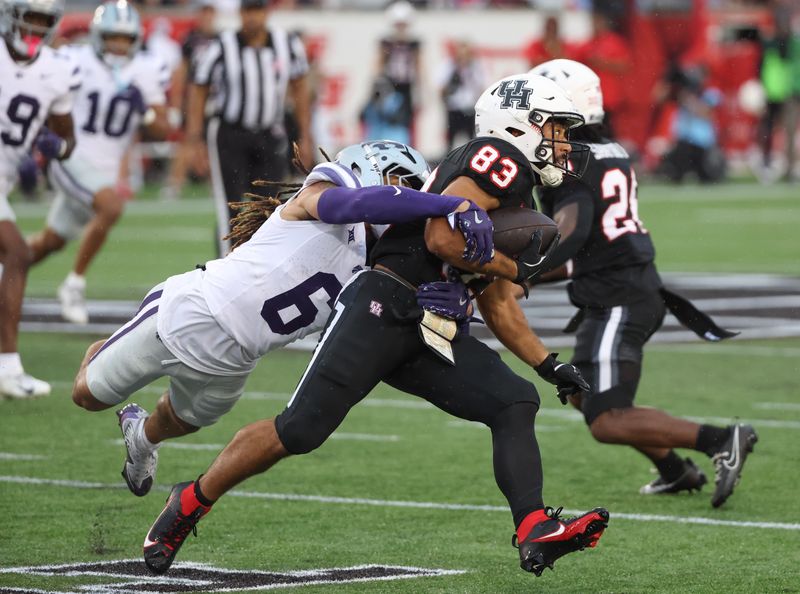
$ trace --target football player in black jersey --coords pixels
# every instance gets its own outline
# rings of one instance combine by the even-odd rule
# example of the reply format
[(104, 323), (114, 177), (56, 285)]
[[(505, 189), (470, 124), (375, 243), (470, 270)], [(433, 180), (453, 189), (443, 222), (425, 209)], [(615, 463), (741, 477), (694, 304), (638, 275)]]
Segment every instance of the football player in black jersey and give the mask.
[[(569, 94), (587, 122), (574, 136), (590, 145), (588, 168), (581, 179), (543, 190), (541, 197), (543, 210), (557, 222), (562, 239), (546, 266), (551, 269), (536, 282), (571, 278), (568, 289), (571, 302), (580, 308), (576, 350), (572, 361), (592, 386), (592, 391), (572, 399), (574, 405), (581, 410), (594, 438), (600, 442), (631, 445), (653, 461), (660, 476), (640, 489), (644, 495), (698, 490), (707, 482), (704, 474), (689, 458), (681, 459), (673, 448), (690, 448), (706, 454), (714, 460), (716, 485), (711, 504), (718, 508), (730, 495), (737, 482), (745, 459), (758, 438), (752, 427), (740, 424), (724, 427), (696, 424), (653, 408), (633, 406), (641, 371), (643, 346), (663, 322), (666, 301), (672, 304), (677, 300), (684, 309), (693, 307), (686, 301), (664, 289), (654, 263), (655, 252), (651, 238), (638, 215), (636, 176), (624, 147), (604, 136), (602, 96), (598, 76), (584, 64), (559, 58), (539, 65), (530, 72), (543, 75), (560, 84)], [(712, 325), (696, 331), (707, 339), (718, 340), (732, 335)], [(682, 320), (687, 319), (678, 309), (673, 312)], [(704, 316), (692, 308), (690, 317)]]
[[(425, 399), (456, 417), (484, 423), (491, 429), (495, 478), (511, 509), (516, 530), (511, 543), (519, 547), (520, 567), (538, 575), (564, 554), (595, 546), (608, 522), (608, 511), (599, 507), (576, 518), (559, 518), (559, 510), (544, 506), (542, 495), (542, 465), (533, 427), (540, 401), (535, 385), (512, 372), (499, 355), (467, 333), (472, 301), (462, 282), (445, 282), (447, 265), (492, 277), (476, 300), (487, 325), (510, 350), (558, 388), (561, 399), (589, 388), (572, 365), (558, 362), (530, 329), (514, 295), (514, 285), (535, 277), (547, 258), (540, 253), (541, 237), (538, 233), (516, 261), (501, 254), (472, 263), (464, 259), (465, 241), (453, 228), (492, 224), (487, 218), (454, 216), (389, 227), (371, 253), (372, 269), (358, 273), (339, 295), (318, 346), (286, 409), (277, 418), (260, 421), (243, 428), (200, 479), (176, 485), (166, 506), (148, 533), (143, 554), (148, 567), (157, 574), (167, 570), (187, 535), (217, 498), (245, 479), (266, 470), (286, 456), (314, 451), (333, 433), (351, 409), (380, 382)], [(568, 173), (565, 163), (572, 150), (568, 132), (583, 122), (564, 92), (554, 82), (538, 76), (520, 75), (494, 83), (476, 104), (476, 138), (447, 156), (422, 189), (467, 198), (488, 211), (503, 206), (531, 207), (534, 183), (557, 185)]]

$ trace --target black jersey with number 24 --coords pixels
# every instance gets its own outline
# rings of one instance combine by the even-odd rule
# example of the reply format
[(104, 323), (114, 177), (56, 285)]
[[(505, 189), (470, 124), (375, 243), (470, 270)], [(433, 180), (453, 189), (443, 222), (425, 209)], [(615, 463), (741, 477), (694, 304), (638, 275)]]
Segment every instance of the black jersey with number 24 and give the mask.
[[(531, 207), (535, 180), (534, 172), (526, 158), (516, 147), (504, 140), (487, 137), (478, 137), (451, 152), (432, 173), (422, 190), (441, 195), (449, 184), (459, 177), (465, 176), (473, 180), (482, 190), (500, 200), (500, 207), (512, 206)], [(392, 226), (383, 234), (371, 251), (370, 264), (374, 266), (379, 264), (386, 267), (414, 285), (442, 280), (442, 261), (427, 250), (424, 239), (425, 220)]]
[(586, 171), (580, 180), (566, 180), (561, 186), (544, 189), (541, 194), (542, 209), (549, 217), (568, 204), (577, 202), (580, 209), (588, 209), (593, 215), (590, 234), (574, 258), (570, 294), (576, 305), (605, 307), (631, 303), (662, 285), (654, 264), (655, 250), (650, 236), (638, 215), (637, 188), (636, 176), (625, 149), (613, 141), (590, 144), (590, 155)]

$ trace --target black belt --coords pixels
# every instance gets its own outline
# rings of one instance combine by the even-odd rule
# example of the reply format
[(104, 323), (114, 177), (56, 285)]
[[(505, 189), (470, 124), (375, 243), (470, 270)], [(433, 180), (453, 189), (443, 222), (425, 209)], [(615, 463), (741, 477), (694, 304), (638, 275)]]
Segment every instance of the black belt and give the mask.
[[(740, 333), (727, 330), (717, 325), (709, 315), (700, 310), (686, 298), (679, 295), (662, 287), (659, 292), (664, 303), (667, 308), (683, 326), (693, 331), (698, 337), (710, 342), (716, 342), (739, 335)], [(574, 333), (582, 321), (588, 308), (583, 308), (578, 310), (563, 329), (563, 333)]]
[(240, 132), (244, 132), (252, 134), (267, 135), (277, 138), (282, 138), (286, 136), (285, 132), (281, 127), (276, 132), (273, 127), (275, 126), (266, 128), (249, 128), (237, 123), (232, 123), (220, 118), (219, 119), (220, 125)]

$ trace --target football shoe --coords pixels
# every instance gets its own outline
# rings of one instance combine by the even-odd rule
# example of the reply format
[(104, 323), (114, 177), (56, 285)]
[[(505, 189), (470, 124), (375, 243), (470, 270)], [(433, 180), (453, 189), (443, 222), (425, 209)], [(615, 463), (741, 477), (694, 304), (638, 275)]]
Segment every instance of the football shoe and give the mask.
[(61, 312), (64, 319), (75, 324), (83, 325), (88, 324), (89, 318), (85, 297), (85, 283), (82, 287), (79, 283), (71, 282), (68, 278), (59, 286), (57, 295), (61, 305)]
[(732, 426), (729, 438), (712, 457), (715, 468), (715, 488), (711, 501), (713, 507), (717, 508), (724, 504), (740, 480), (743, 466), (748, 454), (752, 452), (758, 437), (753, 427), (749, 425), (739, 424)]
[(684, 472), (675, 481), (668, 481), (661, 476), (640, 488), (640, 494), (646, 495), (667, 494), (674, 494), (683, 491), (691, 492), (700, 490), (707, 482), (707, 477), (698, 466), (694, 464), (690, 458), (686, 458), (684, 462)]
[(4, 397), (14, 399), (27, 399), (40, 397), (49, 395), (51, 391), (51, 387), (49, 383), (35, 378), (27, 373), (22, 372), (14, 375), (0, 376), (0, 397)]
[(132, 493), (137, 496), (144, 496), (149, 492), (153, 484), (156, 472), (158, 460), (157, 446), (153, 449), (146, 449), (137, 445), (136, 435), (143, 430), (143, 425), (149, 414), (139, 404), (131, 403), (116, 412), (126, 448), (127, 455), (122, 471), (122, 475)]
[(151, 527), (144, 541), (143, 550), (144, 561), (150, 571), (157, 574), (162, 574), (168, 570), (184, 541), (190, 532), (197, 534), (196, 525), (201, 518), (211, 510), (211, 506), (205, 506), (197, 500), (194, 490), (194, 481), (175, 484), (161, 513)]
[(520, 541), (515, 533), (512, 538), (512, 545), (519, 549), (520, 566), (523, 570), (534, 573), (538, 578), (546, 567), (552, 569), (555, 561), (565, 555), (573, 552), (595, 547), (608, 524), (609, 512), (603, 508), (596, 508), (578, 517), (563, 519), (559, 518), (562, 508), (554, 509), (548, 506), (543, 513), (544, 519), (533, 525), (528, 534)]

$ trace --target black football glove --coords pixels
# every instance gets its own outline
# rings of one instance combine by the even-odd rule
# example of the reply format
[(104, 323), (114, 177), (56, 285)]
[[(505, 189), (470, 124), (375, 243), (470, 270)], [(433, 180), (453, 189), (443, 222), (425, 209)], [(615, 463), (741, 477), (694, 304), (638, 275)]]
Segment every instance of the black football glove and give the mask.
[(547, 261), (558, 245), (560, 240), (560, 234), (556, 234), (551, 243), (544, 254), (540, 254), (542, 242), (542, 231), (538, 229), (532, 234), (530, 243), (519, 255), (516, 261), (517, 269), (517, 275), (514, 282), (521, 285), (525, 291), (525, 297), (528, 295), (527, 283), (535, 278), (544, 271)]
[(590, 391), (590, 386), (582, 376), (579, 370), (573, 365), (569, 363), (564, 363), (557, 360), (558, 353), (551, 353), (542, 363), (534, 368), (540, 377), (545, 380), (556, 386), (558, 391), (557, 395), (563, 405), (567, 405), (568, 397), (582, 391), (586, 392)]

